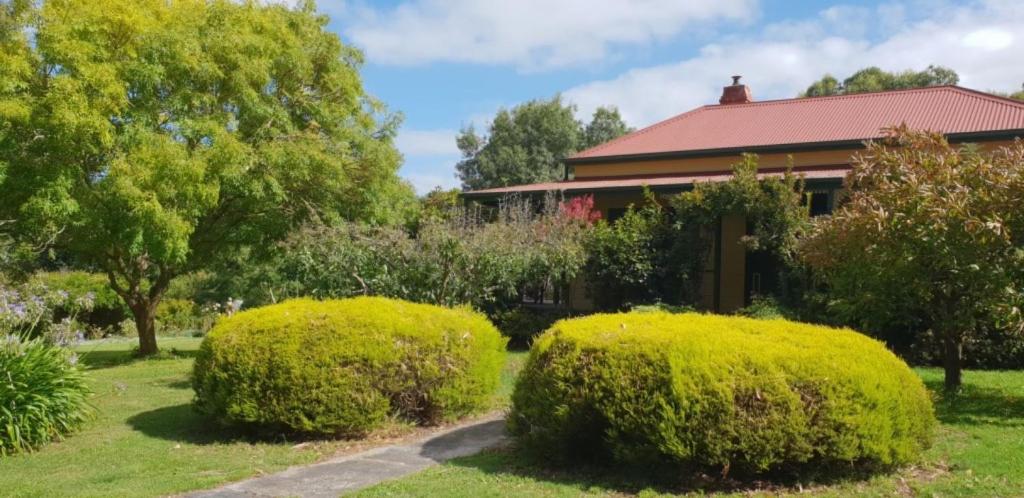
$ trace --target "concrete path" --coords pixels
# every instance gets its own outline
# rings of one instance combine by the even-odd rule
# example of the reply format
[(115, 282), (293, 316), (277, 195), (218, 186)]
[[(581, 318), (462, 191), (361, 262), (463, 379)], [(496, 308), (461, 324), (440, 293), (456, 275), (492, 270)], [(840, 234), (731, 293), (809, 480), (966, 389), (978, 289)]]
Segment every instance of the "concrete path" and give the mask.
[(349, 455), (307, 466), (291, 468), (281, 472), (238, 482), (219, 488), (187, 495), (193, 497), (229, 498), (240, 497), (334, 497), (385, 481), (409, 475), (450, 459), (475, 454), (486, 448), (499, 444), (505, 439), (505, 421), (498, 415), (441, 431), (415, 442), (382, 447), (355, 454)]

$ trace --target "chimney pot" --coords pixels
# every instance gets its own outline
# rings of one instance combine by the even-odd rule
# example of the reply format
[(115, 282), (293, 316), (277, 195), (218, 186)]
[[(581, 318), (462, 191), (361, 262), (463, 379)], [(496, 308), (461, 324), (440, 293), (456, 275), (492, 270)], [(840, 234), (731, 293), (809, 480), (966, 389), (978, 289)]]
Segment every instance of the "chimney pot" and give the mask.
[(754, 102), (749, 87), (740, 83), (741, 75), (732, 75), (732, 85), (724, 87), (719, 103), (723, 105), (732, 104), (742, 104)]

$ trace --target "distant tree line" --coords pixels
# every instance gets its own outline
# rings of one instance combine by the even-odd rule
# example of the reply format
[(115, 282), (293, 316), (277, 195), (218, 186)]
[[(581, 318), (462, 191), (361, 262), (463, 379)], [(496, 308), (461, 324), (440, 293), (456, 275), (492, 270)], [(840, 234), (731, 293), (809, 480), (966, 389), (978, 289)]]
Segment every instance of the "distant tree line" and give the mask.
[(576, 119), (576, 107), (556, 96), (550, 99), (532, 100), (508, 109), (500, 109), (490, 124), (487, 135), (480, 135), (473, 126), (465, 127), (457, 137), (457, 143), (463, 157), (456, 166), (458, 176), (464, 189), (470, 190), (559, 180), (565, 178), (563, 160), (577, 152), (602, 144), (633, 131), (623, 120), (615, 107), (598, 107), (588, 124)]
[[(811, 84), (799, 97), (812, 97), (853, 94), (959, 84), (960, 77), (953, 69), (942, 66), (930, 65), (925, 69), (920, 71), (908, 70), (893, 72), (886, 71), (874, 66), (860, 69), (842, 81), (830, 74), (826, 74), (820, 79)], [(1019, 100), (1024, 100), (1024, 84), (1022, 90), (1015, 92), (990, 91), (990, 93)]]

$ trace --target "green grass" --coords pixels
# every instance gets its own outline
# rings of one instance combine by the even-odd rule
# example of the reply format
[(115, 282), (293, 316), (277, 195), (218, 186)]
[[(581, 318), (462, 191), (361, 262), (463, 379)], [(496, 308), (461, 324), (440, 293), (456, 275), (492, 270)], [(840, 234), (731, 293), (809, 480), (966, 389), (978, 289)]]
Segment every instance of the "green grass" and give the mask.
[(81, 361), (89, 368), (88, 375), (94, 394), (95, 418), (81, 431), (60, 442), (47, 445), (35, 453), (0, 459), (0, 488), (6, 496), (151, 496), (208, 487), (267, 471), (282, 469), (290, 465), (313, 462), (333, 449), (331, 444), (313, 445), (293, 450), (293, 443), (252, 441), (218, 428), (202, 418), (191, 409), (190, 403), (193, 393), (188, 378), (199, 339), (175, 338), (160, 341), (167, 359), (133, 360), (129, 352), (135, 343), (127, 341), (107, 342), (85, 346), (79, 350)]
[[(724, 492), (709, 480), (702, 486), (694, 484), (694, 479), (676, 479), (608, 468), (547, 469), (509, 448), (489, 451), (475, 456), (459, 459), (406, 478), (372, 487), (358, 494), (361, 498), (399, 496), (502, 497), (618, 496), (623, 495), (649, 496), (703, 494), (716, 490), (726, 496), (795, 494), (803, 490), (818, 496), (1024, 496), (1024, 372), (988, 372), (973, 371), (965, 373), (965, 386), (957, 396), (936, 395), (936, 411), (941, 424), (936, 443), (920, 466), (891, 474), (824, 484), (804, 483), (776, 488), (753, 484), (735, 484)], [(942, 372), (935, 369), (918, 369), (919, 373), (933, 393), (942, 393)]]
[[(199, 339), (171, 338), (161, 340), (166, 359), (136, 360), (129, 355), (133, 341), (94, 342), (80, 349), (81, 361), (88, 366), (96, 417), (83, 430), (64, 441), (47, 445), (35, 453), (0, 459), (0, 494), (7, 496), (154, 496), (202, 489), (299, 464), (310, 463), (334, 453), (348, 442), (314, 442), (297, 446), (295, 441), (260, 441), (218, 428), (191, 410), (192, 391), (187, 378)], [(956, 397), (936, 396), (936, 406), (941, 425), (935, 446), (930, 450), (923, 465), (894, 474), (824, 485), (803, 482), (803, 487), (820, 496), (885, 496), (900, 495), (979, 496), (1024, 496), (1024, 372), (985, 372), (967, 371), (964, 390)], [(367, 489), (359, 496), (600, 496), (682, 494), (696, 490), (640, 474), (602, 468), (578, 468), (571, 470), (546, 470), (506, 448), (451, 462), (404, 479)], [(494, 406), (507, 407), (515, 376), (525, 360), (525, 352), (512, 352), (509, 357)], [(919, 373), (934, 392), (941, 393), (941, 370), (919, 369)], [(737, 495), (797, 492), (798, 488), (767, 489), (734, 488)]]
[[(88, 377), (94, 393), (91, 402), (95, 408), (95, 417), (79, 432), (60, 442), (50, 444), (33, 453), (0, 459), (0, 496), (155, 496), (206, 488), (299, 464), (311, 463), (332, 454), (350, 442), (315, 441), (296, 447), (296, 441), (275, 441), (255, 440), (242, 434), (218, 427), (192, 410), (190, 403), (193, 395), (189, 379), (193, 358), (201, 340), (190, 338), (162, 338), (162, 359), (137, 360), (129, 354), (135, 343), (129, 340), (99, 341), (79, 348), (80, 361), (88, 368)], [(513, 353), (502, 379), (501, 393), (496, 396), (496, 407), (506, 405), (515, 373), (525, 354)]]

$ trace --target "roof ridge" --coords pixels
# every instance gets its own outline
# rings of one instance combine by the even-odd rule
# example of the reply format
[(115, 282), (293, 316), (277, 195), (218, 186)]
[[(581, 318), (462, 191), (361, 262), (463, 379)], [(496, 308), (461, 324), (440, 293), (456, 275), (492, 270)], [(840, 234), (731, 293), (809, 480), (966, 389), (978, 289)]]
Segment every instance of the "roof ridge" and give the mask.
[(830, 95), (806, 97), (797, 97), (781, 99), (774, 99), (759, 101), (753, 101), (748, 103), (730, 104), (704, 105), (710, 110), (715, 110), (742, 107), (751, 107), (771, 105), (780, 105), (788, 103), (821, 101), (826, 100), (850, 100), (868, 98), (886, 95), (910, 93), (921, 93), (952, 90), (970, 94), (975, 97), (983, 98), (997, 103), (1006, 104), (1016, 107), (1024, 107), (1024, 102), (961, 86), (949, 84), (950, 85), (936, 85), (920, 87), (848, 94)]
[(1012, 107), (1024, 109), (1024, 101), (998, 95), (978, 90), (957, 85), (947, 85), (950, 87), (970, 95), (972, 97), (994, 102), (995, 103)]
[(584, 157), (584, 154), (588, 154), (592, 152), (596, 152), (612, 145), (644, 134), (698, 112), (713, 106), (709, 105), (704, 105), (662, 120), (636, 131), (629, 133), (595, 146), (573, 154), (570, 158)]
[[(787, 116), (796, 114), (805, 115), (818, 109), (832, 109), (852, 117), (881, 122), (916, 116), (920, 126), (946, 130), (950, 133), (1024, 129), (1024, 102), (957, 85), (934, 86), (830, 96), (788, 98), (736, 104), (703, 105), (673, 116), (609, 141), (573, 154), (566, 160), (584, 162), (599, 158), (640, 154), (645, 151), (666, 152), (673, 147), (689, 150), (707, 150), (719, 148), (743, 140), (750, 146), (807, 143), (839, 137), (845, 140), (856, 135), (858, 140), (874, 137), (877, 130), (867, 131), (865, 123), (846, 126), (818, 123), (824, 131), (817, 133), (807, 132), (806, 127), (787, 121)], [(751, 119), (759, 116), (771, 116), (786, 123), (787, 130), (770, 132), (748, 129), (735, 122), (736, 129), (744, 129), (747, 139), (727, 139), (721, 136), (730, 132), (722, 125), (730, 120)], [(956, 105), (955, 109), (935, 108), (935, 102)], [(984, 111), (984, 117), (972, 116), (972, 110)], [(817, 123), (819, 118), (808, 118)], [(701, 126), (713, 126), (707, 130)]]

